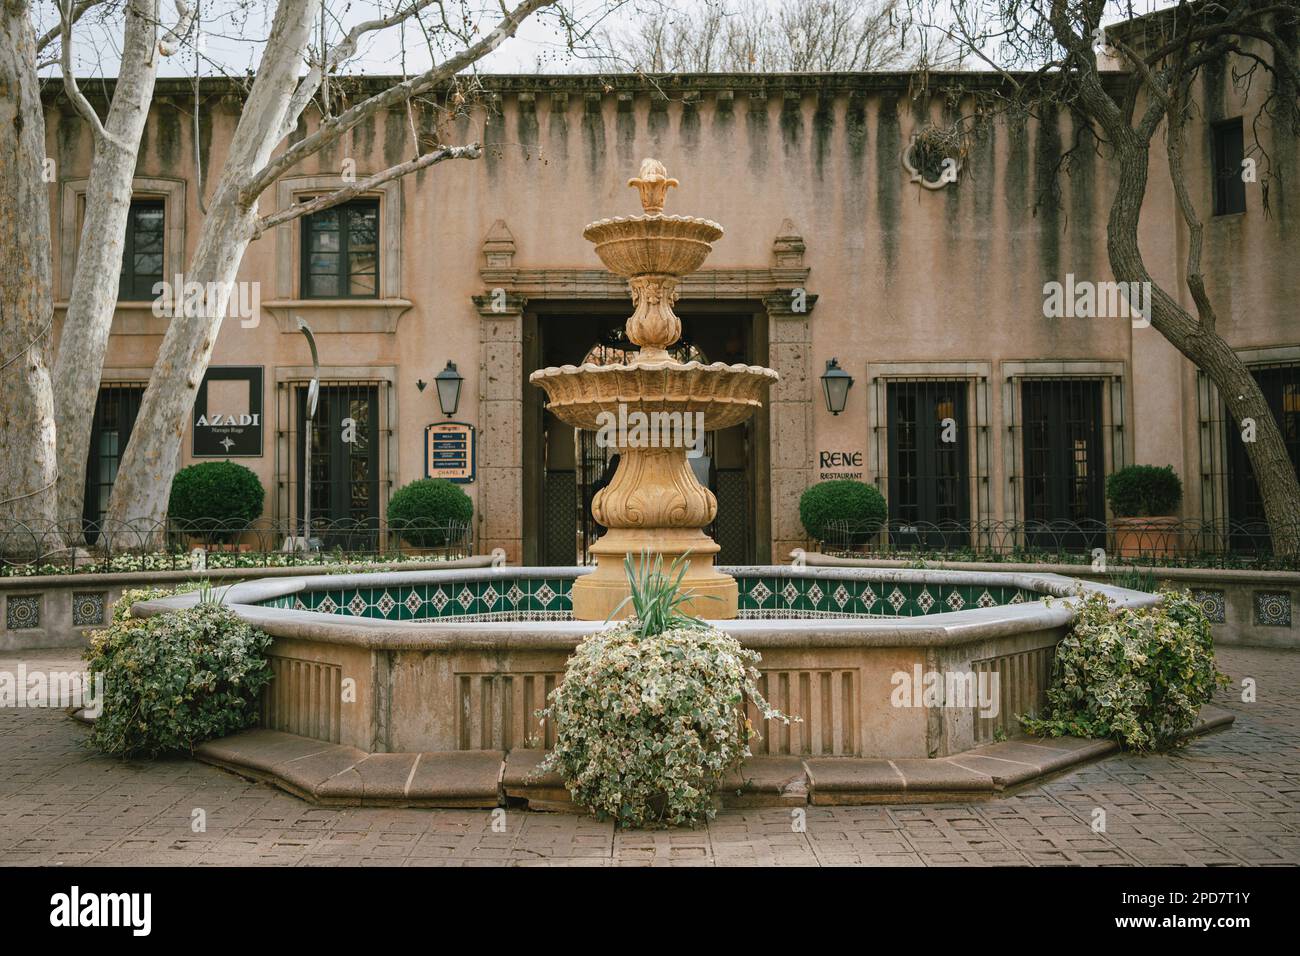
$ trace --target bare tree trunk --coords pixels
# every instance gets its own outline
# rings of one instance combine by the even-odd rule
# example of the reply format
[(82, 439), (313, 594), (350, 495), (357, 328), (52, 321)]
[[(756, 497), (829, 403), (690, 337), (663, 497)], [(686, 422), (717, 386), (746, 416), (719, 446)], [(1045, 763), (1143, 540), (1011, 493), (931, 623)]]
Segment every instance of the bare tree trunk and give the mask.
[[(56, 468), (54, 406), (50, 374), (52, 306), (50, 247), (49, 186), (43, 174), (45, 156), (44, 120), (36, 68), (35, 38), (27, 0), (4, 0), (0, 9), (0, 170), (0, 237), (0, 411), (0, 555), (30, 559), (61, 544), (52, 533), (56, 512)], [(36, 533), (24, 533), (24, 524)]]
[(95, 133), (94, 156), (86, 192), (86, 207), (67, 311), (62, 328), (54, 369), (59, 475), (59, 520), (66, 534), (80, 524), (92, 421), (117, 298), (127, 220), (139, 144), (151, 104), (161, 53), (159, 49), (159, 0), (132, 0), (127, 7), (121, 68), (102, 135)]
[[(1233, 428), (1244, 429), (1247, 418), (1254, 423), (1255, 440), (1244, 445), (1255, 475), (1276, 552), (1290, 555), (1300, 551), (1300, 486), (1281, 433), (1259, 385), (1243, 361), (1215, 329), (1214, 315), (1205, 299), (1199, 321), (1150, 278), (1138, 244), (1138, 222), (1147, 181), (1150, 149), (1135, 135), (1115, 138), (1119, 164), (1118, 185), (1108, 223), (1108, 254), (1117, 281), (1150, 283), (1152, 308), (1151, 325), (1215, 383), (1232, 417)], [(1200, 276), (1195, 272), (1190, 277), (1195, 295)], [(1170, 174), (1176, 178), (1184, 175), (1175, 163)]]
[[(273, 25), (249, 96), (244, 106), (186, 278), (209, 290), (199, 314), (174, 317), (169, 325), (137, 417), (145, 426), (134, 429), (114, 483), (107, 522), (116, 530), (129, 530), (139, 543), (158, 545), (186, 424), (218, 334), (242, 257), (249, 243), (269, 224), (258, 216), (257, 197), (290, 167), (335, 141), (369, 116), (406, 102), (480, 60), (515, 33), (522, 20), (555, 0), (521, 0), (513, 10), (505, 10), (495, 28), (480, 34), (461, 51), (422, 74), (399, 82), (334, 116), (324, 117), (317, 129), (272, 159), (275, 148), (289, 133), (327, 71), (315, 67), (300, 79), (309, 33), (320, 0), (279, 0)], [(446, 159), (478, 157), (480, 149), (476, 146), (440, 149), (393, 167), (356, 185), (366, 188)], [(358, 24), (338, 48), (348, 50), (360, 34), (398, 24), (436, 0), (418, 0), (386, 17)], [(269, 225), (280, 224), (321, 205), (304, 203), (270, 217)], [(351, 192), (346, 187), (330, 195), (329, 205), (341, 201)], [(334, 64), (326, 53), (321, 60)]]
[(289, 105), (295, 91), (311, 24), (315, 0), (281, 0), (252, 90), (245, 105), (185, 279), (211, 291), (195, 314), (176, 314), (170, 321), (137, 417), (142, 426), (134, 430), (120, 464), (111, 497), (108, 524), (115, 529), (130, 529), (138, 543), (158, 546), (186, 423), (216, 340), (244, 251), (256, 234), (257, 204), (246, 204), (239, 196), (249, 177), (267, 163), (282, 134)]

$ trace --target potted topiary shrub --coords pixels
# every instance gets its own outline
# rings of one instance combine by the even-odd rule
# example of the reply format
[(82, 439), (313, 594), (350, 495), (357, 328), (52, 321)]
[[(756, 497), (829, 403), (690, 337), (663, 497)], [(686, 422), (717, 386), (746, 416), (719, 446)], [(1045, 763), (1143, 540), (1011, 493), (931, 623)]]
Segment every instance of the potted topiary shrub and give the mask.
[(1106, 494), (1115, 518), (1114, 551), (1120, 557), (1157, 556), (1175, 554), (1178, 549), (1177, 514), (1182, 498), (1182, 482), (1171, 466), (1131, 465), (1111, 474), (1106, 480)]
[(168, 508), (168, 517), (173, 527), (216, 550), (237, 550), (228, 544), (263, 513), (265, 492), (256, 474), (243, 465), (228, 461), (212, 461), (192, 465), (180, 470), (173, 479)]
[(835, 542), (846, 546), (867, 541), (878, 532), (887, 519), (887, 507), (884, 497), (876, 487), (856, 480), (831, 480), (812, 485), (801, 496), (799, 510), (801, 522), (809, 536), (815, 541), (824, 542), (829, 537), (845, 540)]
[(390, 499), (387, 512), (388, 526), (414, 547), (420, 549), (438, 549), (461, 541), (466, 533), (473, 515), (473, 502), (460, 486), (444, 479), (421, 479), (412, 482), (400, 489)]
[(661, 555), (642, 554), (639, 570), (629, 554), (625, 560), (634, 616), (608, 626), (582, 641), (567, 664), (565, 677), (539, 716), (555, 722), (555, 744), (533, 776), (558, 773), (575, 801), (603, 819), (612, 819), (621, 827), (654, 827), (697, 823), (714, 815), (713, 794), (722, 779), (750, 755), (749, 742), (756, 733), (743, 712), (747, 702), (766, 720), (793, 720), (768, 705), (757, 686), (759, 654), (742, 647), (734, 637), (681, 610), (694, 594), (679, 587), (688, 567), (685, 554), (663, 572)]

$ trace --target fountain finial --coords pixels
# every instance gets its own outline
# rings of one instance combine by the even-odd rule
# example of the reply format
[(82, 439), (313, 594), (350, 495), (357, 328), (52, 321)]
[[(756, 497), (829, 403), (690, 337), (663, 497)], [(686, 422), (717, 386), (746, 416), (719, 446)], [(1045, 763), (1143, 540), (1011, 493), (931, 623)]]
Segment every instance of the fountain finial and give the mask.
[(658, 215), (662, 213), (668, 187), (675, 187), (679, 185), (678, 181), (667, 176), (666, 168), (659, 160), (652, 158), (644, 158), (641, 164), (638, 177), (628, 180), (629, 187), (635, 187), (639, 190), (641, 202), (646, 215)]

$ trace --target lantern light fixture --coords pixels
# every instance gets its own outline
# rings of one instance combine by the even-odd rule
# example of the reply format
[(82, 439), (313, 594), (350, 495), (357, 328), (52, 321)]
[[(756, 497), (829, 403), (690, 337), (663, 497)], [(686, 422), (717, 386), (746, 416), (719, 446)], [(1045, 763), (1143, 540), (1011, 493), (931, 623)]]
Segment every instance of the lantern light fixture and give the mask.
[(839, 415), (847, 405), (847, 394), (854, 381), (853, 377), (840, 367), (837, 358), (832, 357), (826, 364), (826, 370), (821, 377), (828, 411), (833, 415)]
[(456, 364), (449, 359), (445, 367), (435, 378), (439, 402), (442, 412), (448, 417), (455, 415), (458, 408), (463, 376), (458, 372)]

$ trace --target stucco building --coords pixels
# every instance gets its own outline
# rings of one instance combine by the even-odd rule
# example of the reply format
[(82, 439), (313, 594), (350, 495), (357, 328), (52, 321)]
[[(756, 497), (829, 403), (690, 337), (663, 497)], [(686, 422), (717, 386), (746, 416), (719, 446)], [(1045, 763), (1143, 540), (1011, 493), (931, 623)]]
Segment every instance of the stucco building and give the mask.
[[(950, 124), (991, 76), (855, 75), (621, 77), (487, 76), (484, 95), (457, 114), (426, 108), (382, 114), (277, 183), (262, 199), (266, 213), (415, 156), (412, 128), (454, 144), (483, 139), (485, 157), (420, 171), (336, 210), (275, 228), (250, 246), (239, 274), (259, 308), (225, 320), (184, 446), (184, 463), (228, 455), (256, 471), (267, 490), (266, 520), (288, 526), (301, 515), (308, 350), (296, 320), (309, 324), (319, 345), (323, 388), (312, 454), (314, 510), (326, 519), (379, 519), (392, 490), (426, 474), (426, 427), (450, 419), (476, 428), (472, 483), (477, 544), (532, 563), (573, 564), (592, 531), (585, 506), (607, 454), (544, 412), (542, 393), (526, 381), (535, 368), (619, 355), (618, 325), (632, 312), (626, 284), (603, 270), (581, 231), (593, 219), (640, 212), (628, 181), (644, 156), (657, 156), (680, 181), (665, 211), (714, 219), (727, 230), (703, 269), (682, 283), (683, 350), (708, 360), (769, 365), (781, 374), (763, 416), (707, 439), (707, 479), (720, 500), (716, 529), (724, 563), (777, 560), (806, 541), (797, 516), (801, 491), (824, 477), (856, 477), (879, 485), (902, 529), (943, 522), (999, 523), (1106, 518), (1103, 477), (1124, 463), (1172, 464), (1185, 481), (1184, 518), (1211, 522), (1259, 517), (1243, 454), (1211, 385), (1156, 332), (1126, 315), (1049, 315), (1044, 285), (1111, 282), (1104, 230), (1114, 185), (1109, 163), (1066, 111), (1049, 123), (1026, 115), (998, 115), (982, 127), (956, 165), (907, 150), (918, 130)], [(1238, 172), (1252, 148), (1259, 87), (1244, 104), (1226, 74), (1207, 74), (1190, 134), (1190, 185), (1206, 216), (1205, 269), (1224, 335), (1257, 369), (1297, 459), (1300, 455), (1299, 198), (1244, 182)], [(201, 221), (190, 81), (160, 81), (141, 151), (119, 303), (97, 412), (86, 508), (92, 521), (102, 508), (168, 319), (155, 314), (153, 286), (183, 273)], [(90, 132), (54, 87), (48, 98), (47, 140), (59, 171), (51, 192), (57, 298), (68, 295), (90, 158)], [(1185, 304), (1185, 240), (1163, 156), (1154, 154), (1144, 216), (1144, 253), (1153, 276)], [(239, 90), (215, 79), (203, 82), (198, 151), (207, 184), (215, 180), (238, 115)], [(1281, 125), (1262, 129), (1275, 168), (1295, 179), (1297, 139)], [(854, 378), (843, 413), (831, 414), (819, 379), (832, 358)], [(433, 381), (451, 360), (464, 378), (458, 409), (445, 416)], [(356, 441), (342, 441), (344, 418), (356, 424)], [(353, 81), (354, 100), (376, 81)]]

